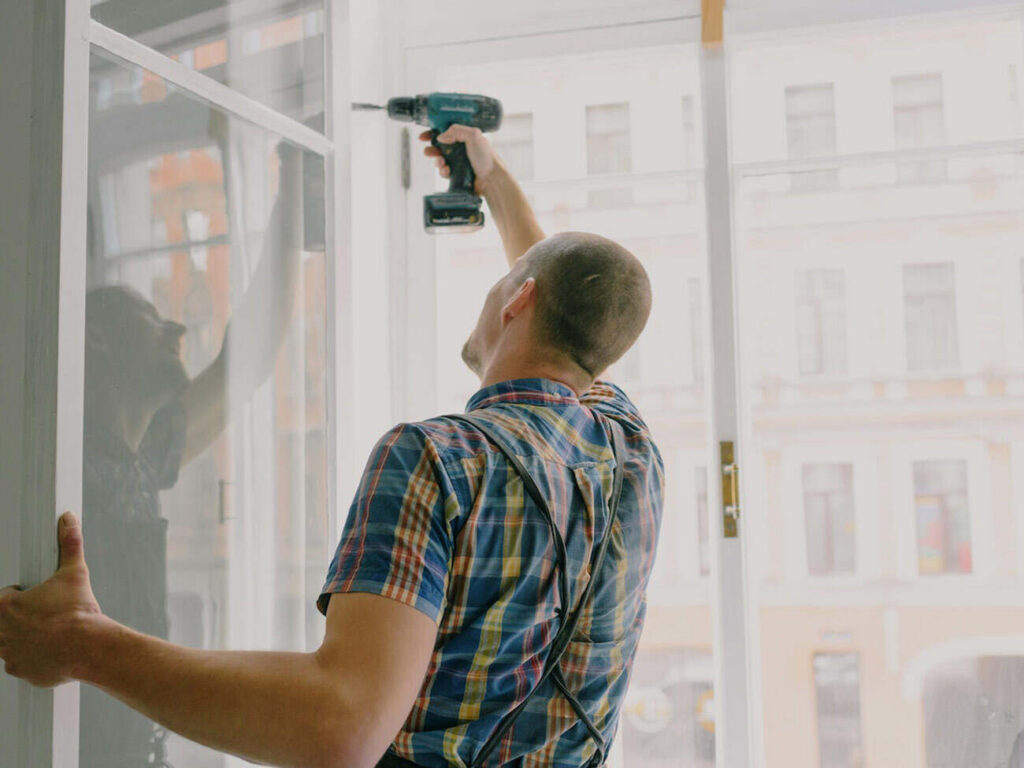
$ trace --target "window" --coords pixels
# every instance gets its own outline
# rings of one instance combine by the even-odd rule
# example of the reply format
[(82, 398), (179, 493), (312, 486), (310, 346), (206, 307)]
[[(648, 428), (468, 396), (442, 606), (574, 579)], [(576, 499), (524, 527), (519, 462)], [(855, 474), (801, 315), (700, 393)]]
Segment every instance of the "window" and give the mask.
[[(586, 106), (587, 158), (587, 175), (617, 174), (628, 173), (632, 170), (631, 154), (630, 112), (628, 103)], [(628, 187), (619, 187), (592, 189), (588, 195), (588, 208), (611, 208), (628, 206), (632, 200), (632, 190)]]
[(1012, 135), (1016, 135), (1019, 131), (1021, 123), (1020, 85), (1019, 81), (1018, 68), (1017, 64), (1009, 64), (1007, 76), (1008, 84), (1008, 104), (1009, 130)]
[(694, 468), (694, 483), (696, 491), (697, 530), (698, 548), (699, 572), (702, 577), (710, 575), (710, 547), (708, 497), (708, 486), (707, 469), (703, 465)]
[(696, 388), (702, 389), (704, 385), (704, 350), (703, 327), (702, 290), (701, 281), (697, 278), (689, 278), (688, 283), (690, 322), (692, 382)]
[[(787, 87), (785, 91), (786, 109), (786, 127), (789, 159), (803, 159), (834, 156), (837, 152), (834, 89), (832, 83)], [(834, 189), (838, 184), (838, 169), (833, 169), (796, 172), (791, 177), (791, 187), (793, 191), (810, 191)]]
[(856, 559), (855, 518), (852, 480), (853, 470), (852, 464), (838, 463), (834, 464), (805, 464), (802, 468), (802, 479), (808, 571), (812, 575), (822, 575), (854, 572)]
[(534, 170), (533, 113), (527, 112), (504, 115), (500, 129), (494, 136), (493, 145), (515, 178), (521, 181), (533, 180)]
[[(893, 77), (892, 82), (895, 140), (897, 149), (909, 149), (943, 145), (946, 141), (943, 96), (943, 82), (941, 74)], [(902, 162), (897, 165), (898, 179), (902, 182), (915, 183), (942, 180), (946, 178), (946, 161), (941, 158)]]
[(685, 169), (701, 167), (702, 159), (698, 154), (700, 150), (697, 141), (697, 135), (693, 96), (684, 96), (681, 103), (682, 111), (682, 167)]
[(929, 371), (955, 368), (959, 363), (958, 340), (955, 300), (954, 268), (953, 263), (905, 265), (903, 270), (907, 368), (911, 371)]
[(967, 466), (964, 460), (932, 460), (915, 462), (913, 468), (914, 504), (916, 524), (918, 572), (923, 575), (950, 573), (966, 574), (972, 571), (971, 535), (967, 491)]
[(627, 173), (631, 171), (630, 116), (628, 103), (605, 104), (586, 107), (587, 153), (587, 170), (589, 175), (617, 173)]
[(800, 270), (796, 276), (796, 302), (797, 344), (799, 371), (801, 375), (839, 374), (846, 371), (846, 321), (844, 275), (841, 269)]
[(820, 768), (860, 768), (865, 765), (861, 737), (859, 656), (855, 653), (816, 653), (813, 662), (817, 709), (817, 726)]

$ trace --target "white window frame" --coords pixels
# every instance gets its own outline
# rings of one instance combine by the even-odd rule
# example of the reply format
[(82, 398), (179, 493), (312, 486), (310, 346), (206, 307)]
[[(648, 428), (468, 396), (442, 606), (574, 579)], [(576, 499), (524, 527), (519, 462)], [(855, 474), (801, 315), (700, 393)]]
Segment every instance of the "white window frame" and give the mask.
[[(339, 526), (336, 499), (352, 490), (358, 467), (347, 431), (338, 435), (338, 423), (352, 423), (355, 410), (352, 394), (355, 365), (337, 365), (352, 358), (350, 225), (349, 80), (348, 76), (349, 0), (324, 0), (325, 132), (321, 134), (285, 115), (91, 19), (86, 0), (32, 0), (25, 4), (12, 37), (31, 46), (13, 51), (6, 71), (23, 75), (8, 82), (31, 82), (32, 140), (12, 147), (29, 158), (22, 167), (34, 192), (29, 205), (20, 200), (28, 215), (27, 248), (14, 237), (0, 233), (0, 245), (21, 245), (13, 255), (3, 249), (11, 264), (25, 271), (27, 299), (10, 310), (14, 325), (3, 328), (3, 349), (24, 350), (26, 367), (5, 366), (6, 371), (23, 374), (23, 385), (11, 375), (0, 377), (0, 391), (13, 412), (20, 402), (25, 421), (35, 427), (5, 445), (0, 487), (21, 504), (3, 512), (2, 524), (15, 523), (22, 533), (2, 571), (6, 580), (29, 586), (46, 578), (56, 565), (56, 520), (63, 509), (81, 510), (81, 490), (86, 262), (86, 221), (90, 56), (93, 50), (104, 51), (156, 74), (195, 97), (325, 158), (327, 309), (327, 437), (329, 550)], [(0, 685), (0, 738), (6, 758), (16, 753), (16, 764), (49, 768), (78, 768), (79, 683), (43, 691), (3, 676)], [(6, 179), (14, 204), (20, 191)], [(53, 227), (54, 211), (59, 211), (59, 227)]]

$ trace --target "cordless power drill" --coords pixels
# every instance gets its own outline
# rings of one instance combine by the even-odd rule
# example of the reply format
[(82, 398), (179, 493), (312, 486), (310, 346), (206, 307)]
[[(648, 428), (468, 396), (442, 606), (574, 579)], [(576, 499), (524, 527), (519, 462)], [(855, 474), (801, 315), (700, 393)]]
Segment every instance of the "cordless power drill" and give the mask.
[(359, 103), (352, 106), (356, 109), (385, 109), (391, 118), (405, 122), (413, 122), (431, 128), (431, 142), (441, 153), (450, 169), (450, 184), (447, 192), (424, 196), (424, 225), (427, 232), (456, 231), (471, 231), (481, 228), (485, 222), (480, 200), (473, 189), (476, 177), (467, 155), (465, 144), (461, 142), (447, 144), (438, 142), (436, 138), (453, 124), (460, 124), (478, 128), (485, 132), (498, 130), (502, 119), (502, 106), (499, 100), (481, 95), (437, 92), (423, 95), (390, 98), (386, 106)]

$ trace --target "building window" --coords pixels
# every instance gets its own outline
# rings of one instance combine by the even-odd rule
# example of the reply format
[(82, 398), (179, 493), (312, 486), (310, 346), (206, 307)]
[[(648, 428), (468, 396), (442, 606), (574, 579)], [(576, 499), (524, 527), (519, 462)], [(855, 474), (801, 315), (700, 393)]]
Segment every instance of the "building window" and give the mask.
[(1022, 304), (1024, 304), (1024, 259), (1021, 259), (1020, 264), (1020, 285), (1022, 301)]
[(846, 330), (844, 274), (842, 269), (815, 269), (799, 271), (796, 276), (796, 302), (797, 340), (799, 371), (801, 375), (839, 374), (846, 372)]
[(1018, 69), (1015, 64), (1010, 64), (1008, 70), (1008, 95), (1009, 109), (1010, 129), (1011, 135), (1017, 135), (1020, 129), (1021, 123), (1021, 115), (1020, 92)]
[(703, 313), (702, 306), (702, 293), (700, 280), (696, 278), (689, 278), (688, 283), (690, 318), (691, 354), (692, 384), (699, 390), (703, 389), (704, 379)]
[(621, 368), (624, 381), (631, 384), (639, 384), (642, 380), (642, 359), (641, 350), (642, 336), (630, 347), (621, 359)]
[[(811, 85), (787, 87), (785, 92), (788, 157), (794, 160), (833, 156), (837, 153), (835, 103), (833, 84), (816, 84)], [(838, 186), (838, 168), (799, 172), (791, 174), (791, 188), (795, 191), (812, 191), (833, 189)]]
[[(945, 145), (945, 129), (942, 74), (930, 74), (892, 78), (895, 139), (897, 149), (911, 149)], [(896, 168), (899, 181), (909, 183), (940, 181), (946, 179), (946, 161), (941, 158), (900, 162)]]
[(820, 768), (861, 768), (864, 762), (861, 734), (859, 658), (857, 653), (817, 653), (813, 658), (817, 711), (817, 722)]
[[(632, 171), (631, 155), (630, 115), (628, 102), (586, 106), (587, 158), (587, 175), (622, 174)], [(593, 189), (588, 194), (588, 207), (595, 208), (625, 207), (632, 203), (631, 188), (619, 186), (612, 188)]]
[(698, 154), (694, 101), (692, 96), (683, 96), (682, 101), (682, 165), (684, 169), (699, 168), (702, 164)]
[(954, 267), (952, 263), (905, 265), (903, 271), (907, 366), (910, 371), (924, 371), (956, 368), (959, 364), (958, 341), (955, 301)]
[(710, 573), (710, 547), (708, 497), (708, 483), (706, 466), (697, 466), (694, 471), (698, 535), (698, 555), (700, 575), (707, 577)]
[(932, 460), (913, 463), (914, 500), (916, 523), (918, 570), (921, 575), (952, 573), (966, 574), (972, 571), (971, 537), (967, 493), (967, 468), (965, 460)]
[(505, 115), (502, 120), (501, 128), (494, 138), (493, 145), (513, 176), (519, 181), (533, 180), (534, 168), (533, 114), (527, 112)]
[(854, 468), (848, 463), (815, 463), (802, 465), (802, 479), (808, 570), (810, 575), (823, 575), (854, 572), (856, 559), (855, 518), (852, 477)]

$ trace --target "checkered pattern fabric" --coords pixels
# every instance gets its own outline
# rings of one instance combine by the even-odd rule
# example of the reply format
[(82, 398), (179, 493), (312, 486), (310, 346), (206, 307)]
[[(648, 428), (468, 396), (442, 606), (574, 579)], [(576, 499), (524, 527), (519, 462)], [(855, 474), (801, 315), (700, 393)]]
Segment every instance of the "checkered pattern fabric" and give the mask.
[[(361, 592), (385, 596), (421, 610), (438, 624), (438, 636), (426, 677), (408, 718), (392, 746), (393, 753), (427, 768), (468, 765), (503, 717), (528, 695), (541, 675), (547, 651), (560, 623), (554, 543), (543, 515), (525, 493), (523, 484), (500, 450), (468, 423), (442, 417), (395, 426), (378, 442), (365, 469), (317, 606), (325, 613), (332, 593)], [(521, 379), (488, 386), (471, 397), (466, 410), (492, 425), (511, 442), (548, 501), (567, 548), (569, 585), (574, 606), (588, 583), (591, 553), (605, 535), (613, 537), (599, 573), (590, 610), (586, 610), (560, 665), (566, 679), (608, 744), (614, 735), (646, 611), (645, 592), (653, 564), (663, 504), (663, 462), (637, 409), (619, 387), (600, 381), (580, 399), (565, 385), (543, 379)], [(578, 768), (590, 758), (595, 746), (586, 729), (549, 679), (531, 701), (487, 764), (529, 768)], [(626, 446), (624, 485), (616, 524), (606, 532), (614, 469), (610, 429), (622, 429)]]

